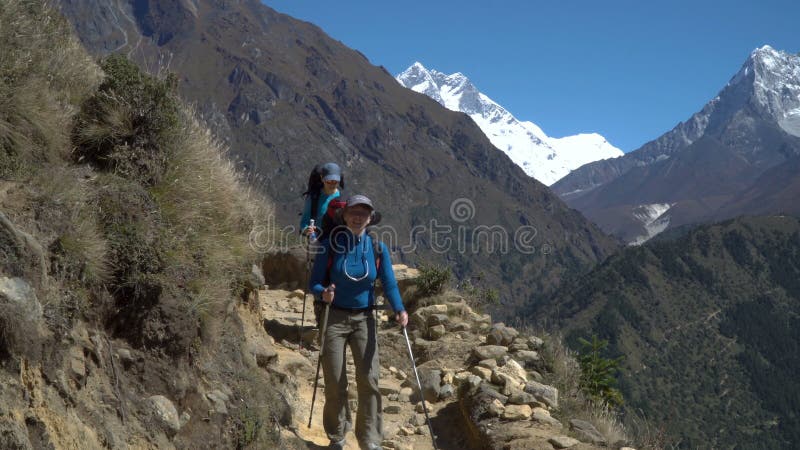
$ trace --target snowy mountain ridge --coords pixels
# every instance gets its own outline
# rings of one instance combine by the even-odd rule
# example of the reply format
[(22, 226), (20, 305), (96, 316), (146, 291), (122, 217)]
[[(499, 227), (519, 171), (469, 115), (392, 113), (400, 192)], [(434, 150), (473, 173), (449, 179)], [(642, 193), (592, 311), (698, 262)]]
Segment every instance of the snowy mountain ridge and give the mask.
[(466, 113), (472, 118), (496, 147), (505, 153), (530, 176), (547, 185), (551, 185), (571, 171), (589, 162), (622, 156), (623, 152), (609, 143), (601, 135), (594, 133), (581, 134), (559, 138), (549, 137), (539, 126), (529, 121), (519, 121), (507, 110), (477, 89), (466, 76), (458, 72), (449, 75), (433, 70), (428, 70), (421, 63), (417, 62), (396, 77), (403, 86), (424, 94), (451, 110)]

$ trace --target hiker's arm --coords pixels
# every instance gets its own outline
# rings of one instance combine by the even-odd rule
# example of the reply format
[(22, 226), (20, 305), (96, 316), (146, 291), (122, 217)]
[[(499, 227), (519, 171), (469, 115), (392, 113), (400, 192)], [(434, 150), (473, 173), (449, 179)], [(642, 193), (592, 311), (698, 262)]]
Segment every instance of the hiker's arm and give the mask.
[(300, 223), (300, 233), (305, 235), (305, 229), (309, 226), (311, 217), (311, 198), (310, 196), (305, 199), (303, 212), (302, 217)]
[(381, 281), (384, 293), (395, 313), (399, 313), (405, 310), (400, 294), (399, 288), (394, 274), (389, 250), (384, 243), (380, 243), (381, 249), (381, 260), (379, 277)]
[(327, 254), (328, 250), (328, 245), (320, 245), (320, 252), (316, 253), (309, 283), (309, 289), (316, 297), (320, 297), (325, 288), (326, 287), (321, 284), (324, 283), (327, 270), (327, 262), (328, 258)]

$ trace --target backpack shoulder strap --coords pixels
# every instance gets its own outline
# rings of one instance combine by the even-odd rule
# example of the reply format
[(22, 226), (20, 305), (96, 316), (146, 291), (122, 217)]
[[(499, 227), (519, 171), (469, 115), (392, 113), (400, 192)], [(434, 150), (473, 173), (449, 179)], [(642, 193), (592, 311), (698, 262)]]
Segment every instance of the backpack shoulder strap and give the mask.
[(378, 275), (381, 266), (382, 254), (382, 250), (381, 243), (377, 236), (375, 232), (371, 230), (368, 230), (368, 234), (370, 237), (372, 242), (373, 252), (374, 257), (376, 265), (376, 276)]

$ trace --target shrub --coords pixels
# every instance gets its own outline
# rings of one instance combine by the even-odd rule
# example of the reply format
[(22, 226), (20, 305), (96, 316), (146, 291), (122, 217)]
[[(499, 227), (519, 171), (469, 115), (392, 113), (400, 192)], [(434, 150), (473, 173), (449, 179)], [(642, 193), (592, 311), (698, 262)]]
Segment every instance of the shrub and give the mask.
[(101, 67), (106, 75), (97, 92), (84, 102), (73, 129), (72, 139), (76, 147), (76, 157), (80, 160), (85, 160), (104, 170), (110, 170), (124, 177), (152, 185), (160, 181), (165, 172), (170, 152), (175, 144), (175, 138), (179, 125), (179, 101), (176, 94), (177, 78), (171, 73), (161, 80), (145, 74), (133, 63), (120, 55), (111, 55), (101, 62)]
[(430, 296), (439, 294), (443, 292), (450, 280), (452, 275), (450, 268), (436, 265), (422, 264), (418, 267), (420, 274), (416, 282), (420, 296)]

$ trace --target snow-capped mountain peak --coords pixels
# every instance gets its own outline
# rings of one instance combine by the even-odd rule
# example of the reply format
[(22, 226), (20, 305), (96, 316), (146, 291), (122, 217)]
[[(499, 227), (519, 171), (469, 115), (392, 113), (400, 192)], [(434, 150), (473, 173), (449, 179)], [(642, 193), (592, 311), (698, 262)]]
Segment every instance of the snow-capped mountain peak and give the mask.
[(428, 70), (420, 62), (416, 62), (395, 78), (406, 87), (430, 97), (448, 109), (468, 114), (484, 132), (493, 144), (507, 155), (528, 174), (546, 185), (550, 185), (577, 167), (592, 161), (620, 156), (624, 153), (610, 144), (601, 136), (595, 133), (570, 136), (563, 138), (552, 138), (546, 135), (539, 126), (529, 121), (519, 121), (508, 111), (479, 90), (464, 74), (457, 72), (449, 75), (435, 70)]
[(767, 44), (752, 51), (740, 70), (729, 82), (728, 86), (743, 85), (752, 91), (751, 95), (754, 103), (765, 115), (773, 118), (788, 133), (800, 137), (800, 56), (776, 50)]

